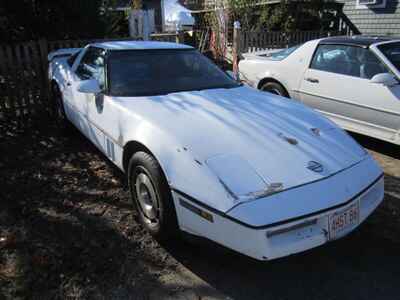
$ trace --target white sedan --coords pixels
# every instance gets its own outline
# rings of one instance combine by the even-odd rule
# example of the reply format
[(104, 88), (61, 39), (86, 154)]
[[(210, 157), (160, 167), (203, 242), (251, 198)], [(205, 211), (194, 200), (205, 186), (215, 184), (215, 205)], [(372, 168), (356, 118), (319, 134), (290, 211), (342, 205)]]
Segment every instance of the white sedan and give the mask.
[(49, 75), (60, 121), (70, 121), (127, 175), (132, 198), (137, 207), (142, 225), (156, 238), (166, 239), (181, 231), (206, 238), (259, 260), (269, 260), (309, 249), (346, 235), (358, 226), (383, 201), (384, 187), (382, 170), (370, 155), (346, 133), (331, 122), (301, 104), (239, 84), (194, 49), (184, 45), (154, 42), (111, 42), (92, 44), (82, 49), (64, 49), (50, 54)]
[(245, 54), (245, 59), (240, 62), (239, 67), (242, 78), (255, 88), (298, 100), (324, 114), (345, 129), (367, 135), (400, 145), (400, 40), (392, 40), (388, 38), (377, 38), (358, 36), (352, 37), (332, 37), (311, 41), (295, 47), (278, 51), (267, 51), (254, 54)]

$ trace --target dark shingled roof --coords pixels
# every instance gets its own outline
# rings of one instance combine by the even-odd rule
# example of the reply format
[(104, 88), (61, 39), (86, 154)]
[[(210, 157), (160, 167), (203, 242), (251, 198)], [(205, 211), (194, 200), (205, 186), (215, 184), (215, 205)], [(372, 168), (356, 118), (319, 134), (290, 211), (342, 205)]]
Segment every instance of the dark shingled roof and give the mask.
[(349, 45), (362, 47), (367, 48), (372, 44), (393, 40), (396, 38), (390, 37), (382, 37), (376, 36), (378, 37), (370, 36), (336, 36), (334, 37), (328, 37), (321, 40), (319, 44), (336, 44)]

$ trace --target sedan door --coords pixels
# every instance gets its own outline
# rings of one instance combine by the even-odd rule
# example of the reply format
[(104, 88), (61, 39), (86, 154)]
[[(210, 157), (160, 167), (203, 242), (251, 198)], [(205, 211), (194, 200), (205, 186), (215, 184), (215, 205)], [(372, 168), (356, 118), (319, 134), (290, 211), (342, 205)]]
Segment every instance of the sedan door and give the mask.
[(389, 87), (369, 81), (373, 76), (380, 73), (388, 73), (388, 70), (369, 49), (365, 48), (347, 45), (341, 45), (321, 44), (317, 49), (300, 85), (301, 100), (306, 104), (322, 112), (346, 129), (388, 140), (394, 139), (400, 127), (400, 85)]

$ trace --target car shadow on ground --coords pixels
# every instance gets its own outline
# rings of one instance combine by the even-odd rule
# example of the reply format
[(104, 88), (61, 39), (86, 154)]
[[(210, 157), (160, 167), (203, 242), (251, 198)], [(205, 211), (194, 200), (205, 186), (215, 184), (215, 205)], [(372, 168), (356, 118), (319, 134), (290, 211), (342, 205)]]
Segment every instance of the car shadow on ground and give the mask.
[[(222, 293), (234, 299), (396, 299), (400, 293), (400, 254), (400, 244), (399, 199), (386, 195), (385, 204), (381, 207), (358, 229), (345, 238), (330, 243), (310, 251), (269, 262), (259, 262), (228, 250), (211, 242), (197, 242), (184, 245), (171, 244), (165, 247), (176, 259), (191, 271)], [(247, 242), (244, 236), (243, 243)], [(395, 206), (394, 210), (389, 208)]]
[(182, 288), (176, 281), (170, 280), (167, 285), (163, 280), (176, 272), (176, 261), (162, 248), (139, 226), (136, 214), (130, 203), (123, 175), (108, 162), (85, 138), (75, 131), (68, 132), (45, 126), (20, 130), (0, 124), (0, 222), (0, 299), (158, 299), (158, 295), (167, 295)]
[(363, 135), (355, 133), (350, 133), (351, 136), (361, 145), (365, 148), (372, 150), (385, 155), (391, 157), (395, 159), (400, 160), (400, 145), (397, 145), (377, 139)]
[[(315, 249), (302, 253), (269, 262), (259, 262), (236, 253), (210, 242), (198, 239), (187, 245), (170, 244), (165, 247), (177, 260), (194, 273), (219, 291), (234, 299), (398, 299), (400, 292), (400, 254), (400, 177), (385, 172), (385, 199), (382, 205), (356, 230), (348, 236)], [(400, 155), (399, 146), (357, 134), (351, 134), (362, 146), (377, 153), (387, 156), (386, 162), (380, 162), (385, 170), (387, 163), (392, 168), (400, 169)], [(245, 236), (242, 242), (246, 242)]]
[(235, 299), (396, 299), (400, 293), (400, 178), (386, 173), (387, 191), (384, 202), (372, 216), (357, 230), (347, 237), (308, 252), (269, 262), (258, 262), (210, 242), (198, 241), (172, 241), (158, 245), (139, 227), (136, 214), (129, 203), (124, 178), (119, 170), (111, 165), (99, 151), (77, 132), (72, 132), (70, 136), (65, 136), (63, 131), (31, 130), (26, 136), (6, 137), (14, 142), (0, 144), (1, 166), (0, 175), (2, 189), (0, 193), (0, 236), (9, 238), (8, 246), (0, 245), (0, 266), (10, 268), (13, 274), (4, 273), (5, 268), (0, 268), (0, 295), (27, 296), (46, 298), (89, 298), (148, 299), (150, 291), (161, 290), (170, 293), (182, 288), (176, 279), (165, 285), (165, 278), (173, 278), (177, 272), (177, 265), (182, 265), (195, 275), (226, 296)]

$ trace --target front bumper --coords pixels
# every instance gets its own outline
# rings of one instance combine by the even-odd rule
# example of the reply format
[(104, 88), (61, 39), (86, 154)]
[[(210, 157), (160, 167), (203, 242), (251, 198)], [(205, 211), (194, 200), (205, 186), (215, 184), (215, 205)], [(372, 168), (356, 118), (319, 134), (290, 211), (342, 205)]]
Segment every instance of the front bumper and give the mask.
[[(340, 238), (348, 234), (360, 225), (377, 207), (383, 201), (384, 193), (384, 181), (382, 176), (380, 179), (364, 192), (344, 206), (316, 215), (293, 222), (263, 230), (262, 235), (266, 237), (264, 248), (264, 254), (261, 259), (273, 259), (304, 251), (324, 244), (334, 239)], [(330, 239), (329, 218), (337, 212), (341, 212), (354, 205), (357, 204), (359, 208), (359, 222), (343, 231), (338, 235)], [(260, 259), (260, 252), (256, 258)]]
[[(178, 192), (173, 193), (180, 227), (184, 231), (207, 238), (243, 254), (259, 260), (270, 260), (301, 252), (321, 245), (331, 240), (343, 237), (359, 226), (377, 207), (384, 199), (384, 182), (382, 174), (375, 175), (369, 172), (368, 176), (375, 176), (373, 180), (369, 180), (366, 184), (364, 179), (364, 187), (352, 197), (333, 207), (300, 217), (280, 221), (261, 226), (243, 222), (246, 218), (246, 211), (253, 213), (258, 209), (262, 215), (268, 215), (268, 210), (260, 210), (261, 206), (254, 202), (245, 203), (242, 207), (237, 207), (227, 214), (223, 214), (207, 209)], [(342, 211), (357, 203), (359, 208), (359, 216), (358, 223), (341, 232), (332, 239), (329, 235), (329, 217), (338, 212)], [(270, 199), (261, 199), (259, 203), (263, 204)], [(349, 172), (350, 176), (354, 177), (354, 173)], [(241, 215), (241, 220), (236, 217)], [(190, 205), (181, 205), (185, 203)], [(317, 197), (317, 195), (309, 194)]]

